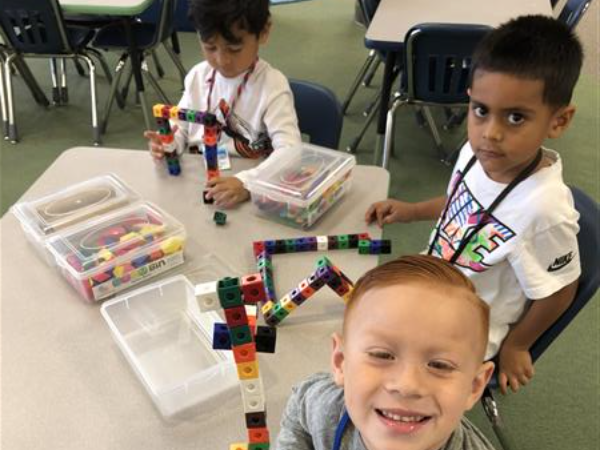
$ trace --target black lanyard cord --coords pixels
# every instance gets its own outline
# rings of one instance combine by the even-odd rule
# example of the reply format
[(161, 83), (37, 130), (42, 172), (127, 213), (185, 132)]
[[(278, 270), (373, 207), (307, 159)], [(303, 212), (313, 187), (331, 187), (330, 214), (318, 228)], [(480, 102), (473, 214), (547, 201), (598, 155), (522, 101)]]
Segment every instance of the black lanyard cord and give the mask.
[[(487, 209), (481, 210), (481, 217), (477, 225), (473, 228), (464, 236), (455, 252), (453, 254), (449, 261), (454, 265), (466, 247), (477, 233), (486, 225), (488, 224), (493, 212), (497, 207), (517, 185), (530, 176), (539, 164), (543, 156), (543, 152), (540, 148), (533, 161), (518, 174), (503, 190)], [(451, 193), (447, 200), (444, 210), (436, 228), (436, 232), (434, 238), (431, 242), (427, 254), (432, 255), (435, 244), (439, 238), (441, 230), (447, 215), (449, 207), (457, 191), (459, 186), (465, 178), (467, 173), (477, 161), (474, 155), (469, 161), (455, 184)]]

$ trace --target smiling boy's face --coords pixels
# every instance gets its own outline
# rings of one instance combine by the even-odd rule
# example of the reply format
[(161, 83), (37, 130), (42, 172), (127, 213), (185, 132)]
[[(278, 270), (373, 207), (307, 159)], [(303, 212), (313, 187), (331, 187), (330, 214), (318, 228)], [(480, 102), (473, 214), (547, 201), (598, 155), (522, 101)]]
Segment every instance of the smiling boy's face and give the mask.
[(543, 101), (544, 83), (541, 79), (526, 79), (499, 72), (491, 72), (480, 69), (475, 71), (469, 92), (470, 98), (468, 121), (468, 129), (469, 141), (476, 157), (486, 173), (492, 180), (502, 183), (509, 183), (534, 159), (545, 139), (559, 137), (567, 128), (574, 114), (574, 106), (553, 107)]
[(344, 388), (346, 406), (353, 423), (360, 432), (368, 450), (439, 450), (457, 427), (465, 411), (471, 408), (479, 398), (493, 370), (493, 363), (481, 363), (485, 345), (485, 332), (480, 313), (475, 305), (463, 296), (474, 295), (462, 288), (442, 288), (418, 282), (374, 288), (366, 291), (346, 317), (344, 338), (335, 335), (332, 362), (335, 382)]
[(258, 56), (260, 46), (267, 42), (270, 30), (270, 21), (259, 36), (235, 26), (232, 32), (236, 38), (236, 42), (230, 42), (220, 35), (216, 35), (205, 41), (201, 41), (201, 47), (205, 57), (209, 64), (221, 74), (224, 78), (234, 78), (242, 74), (250, 68)]

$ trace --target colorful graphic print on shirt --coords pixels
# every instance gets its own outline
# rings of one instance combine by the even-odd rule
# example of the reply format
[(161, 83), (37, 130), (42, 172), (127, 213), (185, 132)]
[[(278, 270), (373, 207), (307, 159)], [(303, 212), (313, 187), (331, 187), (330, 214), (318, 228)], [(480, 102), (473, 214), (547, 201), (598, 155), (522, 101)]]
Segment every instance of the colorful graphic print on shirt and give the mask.
[[(437, 225), (441, 227), (437, 242), (433, 245), (433, 254), (446, 260), (450, 260), (460, 245), (463, 238), (486, 217), (482, 206), (473, 195), (464, 181), (460, 172), (455, 175), (454, 183), (461, 182), (451, 201), (444, 222)], [(466, 246), (456, 261), (456, 265), (477, 272), (485, 272), (491, 265), (489, 255), (497, 251), (503, 245), (515, 237), (516, 233), (497, 219), (494, 215), (487, 216), (487, 224), (476, 234)]]

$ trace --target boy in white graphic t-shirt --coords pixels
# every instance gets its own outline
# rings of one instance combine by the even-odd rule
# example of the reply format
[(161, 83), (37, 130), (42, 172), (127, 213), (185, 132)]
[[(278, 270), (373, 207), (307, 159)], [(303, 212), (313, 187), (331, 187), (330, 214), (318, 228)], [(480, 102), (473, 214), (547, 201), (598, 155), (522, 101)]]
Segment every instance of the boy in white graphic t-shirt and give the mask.
[(468, 122), (469, 141), (462, 150), (455, 167), (446, 195), (417, 203), (408, 203), (391, 199), (373, 204), (366, 213), (366, 222), (376, 221), (380, 226), (391, 223), (439, 219), (429, 242), (429, 253), (450, 261), (472, 279), (479, 294), (491, 307), (490, 336), (486, 358), (498, 355), (500, 388), (504, 394), (509, 386), (514, 392), (531, 380), (535, 371), (528, 350), (538, 337), (556, 321), (573, 300), (580, 272), (577, 238), (579, 213), (574, 209), (572, 194), (562, 180), (562, 163), (557, 153), (542, 146), (544, 139), (560, 137), (568, 127), (576, 109), (570, 104), (573, 90), (578, 78), (583, 56), (580, 42), (566, 26), (552, 18), (543, 16), (525, 16), (510, 21), (489, 33), (478, 46), (473, 57)]

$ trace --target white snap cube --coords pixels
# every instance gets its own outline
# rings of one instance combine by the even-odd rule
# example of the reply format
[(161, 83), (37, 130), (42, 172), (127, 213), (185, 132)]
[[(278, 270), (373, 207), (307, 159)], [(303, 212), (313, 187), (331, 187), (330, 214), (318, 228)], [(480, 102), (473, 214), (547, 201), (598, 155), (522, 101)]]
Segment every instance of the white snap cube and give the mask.
[(328, 249), (328, 237), (326, 236), (317, 236), (317, 250), (320, 251), (327, 251)]
[(200, 284), (195, 286), (195, 294), (198, 306), (201, 312), (204, 312), (221, 309), (218, 293), (217, 286), (217, 281), (212, 281), (214, 282), (209, 282)]

